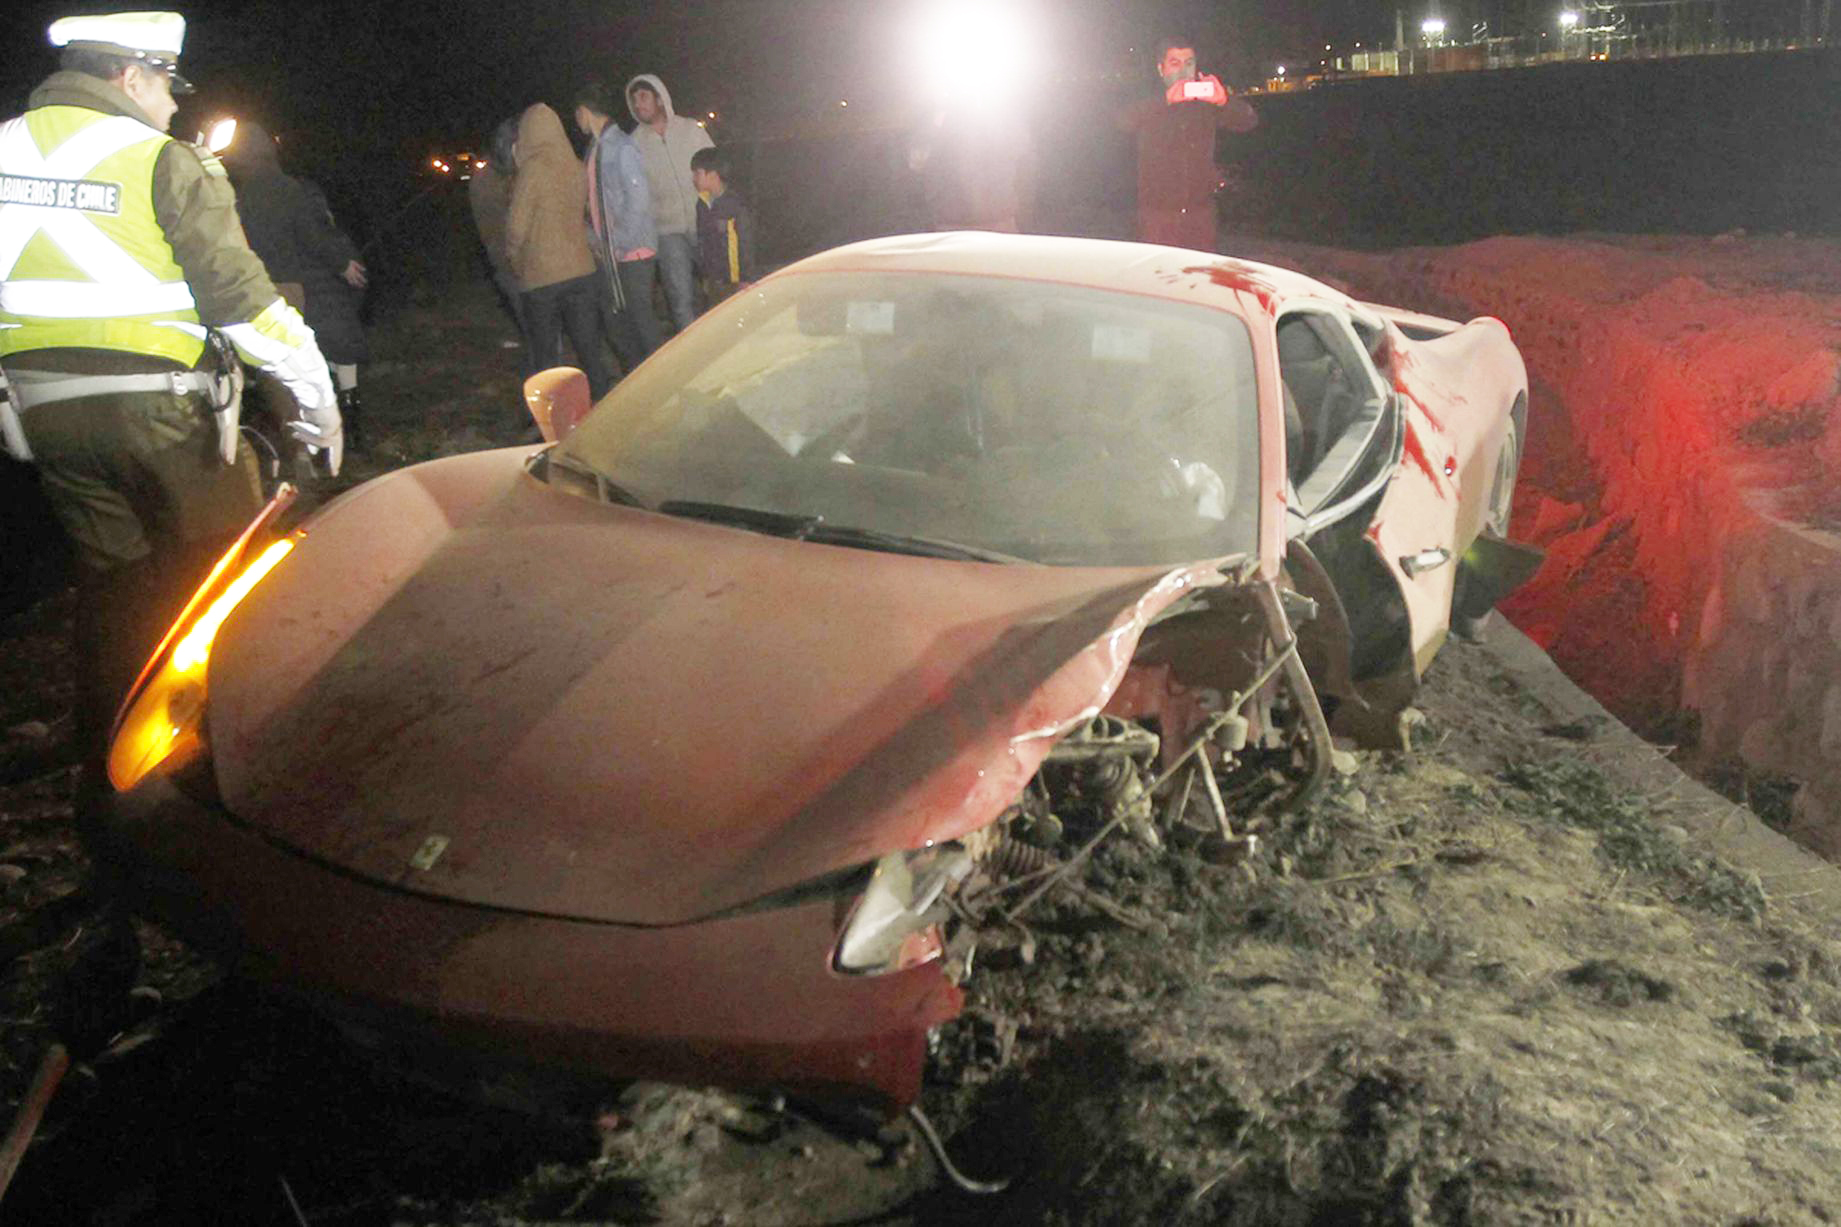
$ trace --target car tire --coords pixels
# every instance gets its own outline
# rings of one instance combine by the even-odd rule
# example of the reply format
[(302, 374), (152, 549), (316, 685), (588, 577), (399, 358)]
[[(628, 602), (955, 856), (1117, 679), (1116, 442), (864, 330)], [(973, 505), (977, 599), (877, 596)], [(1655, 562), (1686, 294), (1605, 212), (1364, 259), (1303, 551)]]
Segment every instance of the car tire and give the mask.
[[(1484, 517), (1482, 530), (1503, 538), (1508, 536), (1515, 489), (1521, 457), (1525, 401), (1518, 400), (1509, 417), (1509, 427), (1498, 456)], [(1492, 619), (1495, 611), (1493, 606), (1478, 613), (1465, 613), (1470, 577), (1467, 568), (1461, 561), (1454, 585), (1450, 622), (1451, 633), (1470, 642), (1479, 640)]]

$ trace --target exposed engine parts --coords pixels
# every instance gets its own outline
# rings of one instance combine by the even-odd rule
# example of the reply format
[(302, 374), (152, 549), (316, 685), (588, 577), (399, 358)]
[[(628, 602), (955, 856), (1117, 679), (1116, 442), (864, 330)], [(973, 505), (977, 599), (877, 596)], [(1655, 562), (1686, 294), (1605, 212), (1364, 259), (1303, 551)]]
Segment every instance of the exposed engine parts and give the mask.
[(948, 945), (951, 971), (968, 974), (979, 931), (1007, 930), (1029, 960), (1033, 947), (1023, 919), (1046, 894), (1057, 889), (1131, 927), (1147, 929), (1161, 925), (1079, 882), (1079, 869), (1106, 838), (1122, 828), (1151, 849), (1178, 840), (1219, 864), (1246, 863), (1258, 847), (1257, 827), (1269, 811), (1308, 798), (1328, 774), (1331, 744), (1328, 727), (1301, 663), (1286, 604), (1272, 586), (1254, 584), (1223, 605), (1203, 602), (1160, 625), (1164, 636), (1146, 635), (1154, 657), (1160, 644), (1182, 645), (1199, 632), (1217, 642), (1224, 617), (1258, 629), (1241, 640), (1264, 649), (1212, 672), (1209, 680), (1229, 680), (1220, 690), (1186, 686), (1164, 660), (1135, 659), (1128, 699), (1070, 729), (1045, 757), (1037, 773), (1000, 820), (960, 841), (973, 866), (960, 887), (943, 899), (959, 923)]

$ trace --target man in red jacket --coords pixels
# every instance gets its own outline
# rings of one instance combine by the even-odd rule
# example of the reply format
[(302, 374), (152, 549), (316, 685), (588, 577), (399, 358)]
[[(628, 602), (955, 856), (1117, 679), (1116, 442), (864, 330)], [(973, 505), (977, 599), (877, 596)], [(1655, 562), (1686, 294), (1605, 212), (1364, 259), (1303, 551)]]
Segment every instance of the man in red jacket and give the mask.
[(1246, 132), (1257, 126), (1257, 115), (1246, 101), (1233, 97), (1214, 75), (1197, 75), (1195, 49), (1190, 41), (1170, 37), (1157, 45), (1157, 68), (1164, 85), (1163, 93), (1132, 105), (1119, 115), (1119, 126), (1137, 136), (1139, 156), (1138, 236), (1141, 241), (1214, 252), (1217, 248), (1214, 196), (1222, 174), (1215, 162), (1216, 131)]

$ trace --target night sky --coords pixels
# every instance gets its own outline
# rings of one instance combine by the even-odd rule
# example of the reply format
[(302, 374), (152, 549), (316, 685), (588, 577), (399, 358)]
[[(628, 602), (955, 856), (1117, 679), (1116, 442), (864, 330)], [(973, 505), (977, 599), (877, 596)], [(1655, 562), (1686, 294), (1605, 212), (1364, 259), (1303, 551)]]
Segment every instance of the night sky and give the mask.
[[(174, 130), (196, 127), (206, 111), (247, 110), (285, 135), (418, 153), (428, 146), (470, 141), (533, 99), (563, 103), (577, 82), (597, 75), (620, 81), (641, 70), (661, 73), (683, 109), (717, 110), (739, 128), (765, 134), (797, 122), (797, 116), (847, 97), (886, 107), (901, 101), (903, 17), (923, 0), (707, 0), (646, 4), (623, 0), (533, 0), (516, 6), (478, 0), (439, 4), (253, 2), (182, 6), (190, 24), (184, 64), (201, 93)], [(1190, 31), (1202, 47), (1204, 64), (1231, 82), (1257, 80), (1281, 57), (1298, 54), (1324, 38), (1377, 38), (1392, 28), (1392, 9), (1376, 0), (1036, 0), (1037, 25), (1052, 64), (1070, 75), (1087, 77), (1133, 66), (1146, 90), (1154, 84), (1148, 56), (1130, 57), (1125, 49), (1169, 29)], [(16, 114), (32, 84), (55, 66), (42, 32), (53, 18), (75, 11), (115, 11), (124, 4), (58, 4), (29, 0), (12, 4), (4, 19), (8, 54), (0, 72), (0, 105)]]

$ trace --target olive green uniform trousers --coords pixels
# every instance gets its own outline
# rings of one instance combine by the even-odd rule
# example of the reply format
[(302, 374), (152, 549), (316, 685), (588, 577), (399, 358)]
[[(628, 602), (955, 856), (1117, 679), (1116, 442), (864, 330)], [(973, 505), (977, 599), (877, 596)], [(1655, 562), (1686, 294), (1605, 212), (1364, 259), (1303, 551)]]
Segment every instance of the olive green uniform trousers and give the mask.
[[(256, 464), (246, 448), (239, 451), (237, 464), (225, 465), (219, 453), (218, 429), (204, 396), (137, 392), (45, 403), (26, 410), (20, 421), (49, 502), (75, 547), (79, 568), (79, 602), (75, 622), (78, 680), (76, 730), (86, 765), (99, 768), (117, 707), (167, 628), (217, 557), (262, 507)], [(8, 368), (23, 386), (38, 381), (19, 372), (35, 368), (30, 353), (9, 361)]]

